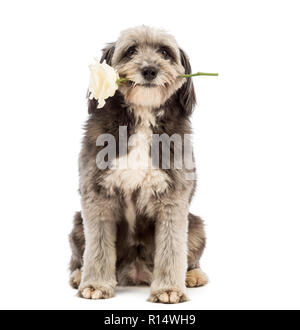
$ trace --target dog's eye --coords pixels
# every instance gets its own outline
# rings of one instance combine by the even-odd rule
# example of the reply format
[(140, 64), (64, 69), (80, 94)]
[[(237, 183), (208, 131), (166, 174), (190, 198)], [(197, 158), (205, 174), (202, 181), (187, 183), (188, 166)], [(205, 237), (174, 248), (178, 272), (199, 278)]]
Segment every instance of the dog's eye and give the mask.
[(136, 46), (132, 46), (125, 52), (124, 57), (131, 57), (135, 54), (136, 54), (137, 51)]
[(169, 48), (163, 47), (162, 46), (159, 50), (159, 51), (163, 56), (166, 60), (167, 59), (171, 58), (171, 55), (168, 49)]

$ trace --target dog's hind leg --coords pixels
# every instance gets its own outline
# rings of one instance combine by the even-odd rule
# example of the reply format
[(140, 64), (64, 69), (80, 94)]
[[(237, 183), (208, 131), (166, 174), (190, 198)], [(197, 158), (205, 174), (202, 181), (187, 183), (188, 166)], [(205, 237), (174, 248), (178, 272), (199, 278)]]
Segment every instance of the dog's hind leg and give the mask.
[(81, 281), (81, 270), (83, 263), (83, 255), (85, 247), (85, 241), (83, 227), (83, 222), (82, 217), (80, 212), (77, 212), (74, 217), (74, 225), (72, 231), (69, 236), (69, 240), (72, 252), (72, 254), (69, 268), (71, 273), (69, 282), (72, 288), (78, 289)]
[(200, 269), (199, 260), (202, 255), (205, 245), (206, 241), (203, 222), (201, 218), (190, 213), (189, 212), (188, 219), (189, 223), (188, 236), (188, 270), (186, 274), (186, 287), (196, 287), (205, 285), (208, 281), (206, 274)]

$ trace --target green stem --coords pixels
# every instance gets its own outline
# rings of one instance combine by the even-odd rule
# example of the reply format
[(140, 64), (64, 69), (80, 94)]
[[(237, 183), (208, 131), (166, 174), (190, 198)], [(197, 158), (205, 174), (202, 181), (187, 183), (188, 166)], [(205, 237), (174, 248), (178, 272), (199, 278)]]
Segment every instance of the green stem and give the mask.
[(212, 73), (196, 72), (198, 73), (191, 74), (187, 74), (179, 75), (178, 78), (187, 78), (196, 76), (200, 76), (204, 75), (207, 76), (218, 76), (218, 73)]
[(120, 78), (116, 81), (117, 85), (119, 85), (124, 82), (130, 81), (130, 79), (126, 78)]

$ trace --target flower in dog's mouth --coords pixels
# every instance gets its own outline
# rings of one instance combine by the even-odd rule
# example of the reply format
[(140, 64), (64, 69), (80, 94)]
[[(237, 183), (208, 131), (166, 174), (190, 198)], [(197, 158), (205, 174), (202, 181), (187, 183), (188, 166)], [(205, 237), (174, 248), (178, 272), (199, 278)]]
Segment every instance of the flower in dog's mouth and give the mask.
[(89, 96), (89, 100), (95, 98), (98, 102), (97, 108), (101, 108), (105, 105), (105, 101), (108, 97), (112, 97), (115, 93), (118, 88), (118, 84), (117, 82), (119, 79), (119, 75), (115, 69), (109, 65), (105, 61), (101, 64), (96, 58), (94, 64), (89, 65), (90, 73)]
[[(101, 63), (95, 58), (95, 63), (89, 66), (90, 72), (89, 97), (89, 99), (96, 99), (98, 102), (97, 108), (101, 108), (104, 107), (106, 99), (115, 95), (119, 85), (126, 82), (130, 82), (130, 79), (124, 77), (120, 77), (118, 73), (114, 68), (107, 64), (105, 60)], [(218, 76), (218, 73), (207, 73), (199, 72), (192, 74), (187, 74), (179, 75), (178, 78), (188, 78), (196, 76), (204, 75), (211, 76)]]

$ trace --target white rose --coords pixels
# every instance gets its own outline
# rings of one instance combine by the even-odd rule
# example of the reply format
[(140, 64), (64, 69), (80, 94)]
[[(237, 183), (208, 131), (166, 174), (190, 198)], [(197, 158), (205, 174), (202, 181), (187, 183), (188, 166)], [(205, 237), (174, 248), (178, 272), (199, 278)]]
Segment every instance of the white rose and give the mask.
[(112, 67), (108, 65), (105, 60), (102, 64), (95, 58), (96, 63), (89, 65), (90, 71), (90, 76), (89, 93), (90, 91), (89, 99), (97, 98), (98, 104), (97, 108), (101, 108), (105, 105), (105, 101), (108, 97), (112, 97), (115, 93), (118, 88), (117, 80), (120, 78), (116, 70)]

